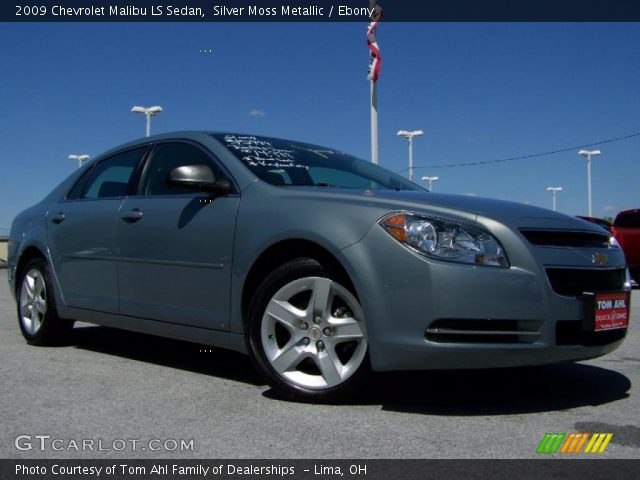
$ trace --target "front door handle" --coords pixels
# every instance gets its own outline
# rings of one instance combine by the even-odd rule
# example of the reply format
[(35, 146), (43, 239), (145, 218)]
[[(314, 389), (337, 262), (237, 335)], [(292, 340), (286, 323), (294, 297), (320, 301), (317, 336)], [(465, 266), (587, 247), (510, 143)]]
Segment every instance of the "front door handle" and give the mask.
[(66, 218), (63, 212), (57, 212), (56, 214), (52, 215), (51, 220), (53, 223), (58, 224), (60, 223)]
[(123, 214), (121, 218), (125, 221), (133, 223), (139, 220), (143, 217), (143, 212), (138, 209), (132, 209), (132, 210)]

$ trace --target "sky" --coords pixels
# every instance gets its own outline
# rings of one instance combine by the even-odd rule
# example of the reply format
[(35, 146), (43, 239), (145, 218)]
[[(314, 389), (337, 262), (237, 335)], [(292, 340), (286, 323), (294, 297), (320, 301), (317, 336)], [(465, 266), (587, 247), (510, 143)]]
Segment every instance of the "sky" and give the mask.
[[(69, 154), (97, 154), (145, 134), (145, 116), (129, 113), (133, 105), (161, 105), (165, 111), (152, 120), (153, 134), (188, 129), (229, 131), (282, 137), (324, 145), (370, 159), (370, 92), (366, 75), (369, 55), (365, 39), (365, 23), (78, 23), (4, 24), (0, 28), (0, 235), (6, 235), (15, 214), (40, 200), (78, 166), (67, 158)], [(396, 131), (422, 129), (426, 134), (414, 141), (415, 180), (427, 175), (440, 177), (433, 189), (438, 192), (491, 197), (551, 208), (550, 186), (564, 187), (558, 195), (558, 211), (571, 215), (587, 215), (587, 162), (574, 151), (521, 160), (441, 169), (438, 165), (499, 160), (597, 142), (640, 132), (640, 23), (609, 24), (570, 23), (381, 23), (377, 32), (383, 60), (378, 89), (380, 164), (396, 172), (408, 168), (407, 140), (397, 137)], [(597, 146), (603, 154), (593, 159), (593, 215), (612, 216), (623, 209), (640, 208), (640, 135), (629, 139)]]

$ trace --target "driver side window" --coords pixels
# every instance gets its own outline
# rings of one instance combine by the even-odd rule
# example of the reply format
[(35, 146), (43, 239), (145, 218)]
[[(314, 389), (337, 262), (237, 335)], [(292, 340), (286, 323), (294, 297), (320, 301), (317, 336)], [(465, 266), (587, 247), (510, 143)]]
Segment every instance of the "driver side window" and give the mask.
[(167, 182), (169, 174), (172, 170), (178, 167), (190, 165), (205, 165), (211, 168), (216, 178), (221, 179), (225, 177), (222, 172), (203, 151), (196, 147), (185, 143), (171, 143), (167, 144), (161, 144), (156, 147), (148, 164), (145, 170), (140, 187), (139, 194), (147, 196), (188, 194), (193, 194), (194, 190), (168, 184)]

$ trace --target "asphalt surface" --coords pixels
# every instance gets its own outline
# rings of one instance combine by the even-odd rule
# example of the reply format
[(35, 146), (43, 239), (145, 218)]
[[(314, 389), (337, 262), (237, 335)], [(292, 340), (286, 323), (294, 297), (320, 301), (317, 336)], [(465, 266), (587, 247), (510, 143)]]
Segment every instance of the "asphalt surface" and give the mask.
[[(623, 346), (606, 357), (582, 363), (533, 368), (483, 371), (378, 374), (375, 385), (359, 404), (332, 406), (297, 404), (278, 400), (257, 376), (246, 356), (218, 349), (203, 353), (202, 346), (78, 323), (68, 345), (56, 347), (30, 347), (23, 341), (16, 322), (14, 303), (4, 277), (0, 281), (0, 458), (466, 458), (539, 458), (535, 450), (546, 432), (613, 432), (613, 438), (602, 458), (640, 458), (640, 313), (640, 290), (632, 293), (632, 328)], [(181, 451), (170, 441), (166, 450), (150, 451), (162, 445), (152, 440), (194, 440), (192, 450)], [(19, 435), (30, 435), (31, 450), (17, 450), (14, 443)], [(82, 450), (82, 440), (94, 441), (94, 450)], [(44, 451), (35, 435), (46, 435)], [(23, 436), (20, 446), (27, 449), (29, 438)], [(60, 440), (54, 445), (62, 451), (52, 450), (53, 439)]]

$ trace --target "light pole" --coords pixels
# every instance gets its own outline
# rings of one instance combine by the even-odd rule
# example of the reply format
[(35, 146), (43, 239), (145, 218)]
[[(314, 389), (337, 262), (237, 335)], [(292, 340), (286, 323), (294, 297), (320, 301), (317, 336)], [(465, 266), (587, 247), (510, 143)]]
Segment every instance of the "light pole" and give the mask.
[(409, 180), (413, 180), (413, 138), (416, 136), (421, 136), (425, 134), (422, 130), (410, 131), (401, 130), (397, 132), (397, 135), (408, 139), (409, 145)]
[(591, 157), (596, 156), (601, 154), (601, 150), (586, 151), (588, 150), (581, 150), (578, 152), (580, 156), (587, 158), (588, 190), (588, 214), (591, 218), (592, 214), (592, 204), (591, 181)]
[(73, 154), (68, 156), (69, 161), (70, 160), (77, 160), (79, 164), (78, 168), (81, 168), (82, 166), (83, 161), (89, 160), (90, 156), (86, 154), (78, 155)]
[(547, 191), (548, 191), (552, 192), (553, 198), (553, 211), (556, 211), (556, 193), (563, 190), (562, 187), (547, 187)]
[(440, 180), (438, 176), (423, 176), (422, 179), (422, 181), (427, 181), (429, 185), (429, 191), (432, 191), (433, 189), (432, 185), (434, 181)]
[(136, 113), (142, 113), (146, 115), (146, 136), (149, 137), (151, 133), (151, 117), (163, 111), (163, 108), (160, 106), (144, 107), (138, 106), (134, 106), (131, 110), (131, 112)]

